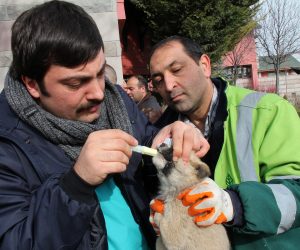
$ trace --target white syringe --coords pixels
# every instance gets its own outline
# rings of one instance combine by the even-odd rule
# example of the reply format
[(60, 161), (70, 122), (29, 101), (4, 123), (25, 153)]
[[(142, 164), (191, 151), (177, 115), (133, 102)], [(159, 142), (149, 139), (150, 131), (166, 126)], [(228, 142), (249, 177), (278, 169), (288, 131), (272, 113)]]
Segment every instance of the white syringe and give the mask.
[[(138, 145), (134, 147), (132, 147), (132, 149), (133, 151), (139, 153), (151, 156), (155, 156), (158, 152), (157, 150), (149, 147)], [(166, 138), (164, 142), (166, 144), (170, 147), (172, 146), (172, 139), (170, 138)]]
[(158, 153), (156, 149), (150, 148), (145, 146), (137, 145), (138, 146), (132, 147), (132, 151), (143, 154), (151, 156), (154, 156)]

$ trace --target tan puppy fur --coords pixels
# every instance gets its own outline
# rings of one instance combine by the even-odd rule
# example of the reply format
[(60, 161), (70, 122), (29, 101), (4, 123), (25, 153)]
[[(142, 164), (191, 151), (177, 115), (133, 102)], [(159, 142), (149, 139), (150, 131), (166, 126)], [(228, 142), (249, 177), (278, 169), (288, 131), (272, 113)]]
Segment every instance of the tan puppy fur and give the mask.
[(161, 236), (157, 239), (156, 246), (156, 250), (202, 250), (225, 250), (230, 249), (230, 245), (225, 228), (218, 223), (208, 227), (198, 227), (194, 222), (191, 216), (188, 215), (188, 208), (183, 206), (180, 200), (177, 199), (178, 194), (184, 190), (199, 183), (205, 177), (210, 175), (209, 167), (203, 162), (193, 153), (191, 153), (189, 164), (184, 164), (181, 159), (176, 162), (172, 162), (172, 150), (166, 144), (162, 144), (158, 149), (160, 153), (153, 158), (153, 162), (157, 169), (160, 182), (160, 190), (158, 198), (164, 200), (165, 203), (163, 215), (159, 213), (155, 213), (154, 220), (155, 224), (159, 227)]

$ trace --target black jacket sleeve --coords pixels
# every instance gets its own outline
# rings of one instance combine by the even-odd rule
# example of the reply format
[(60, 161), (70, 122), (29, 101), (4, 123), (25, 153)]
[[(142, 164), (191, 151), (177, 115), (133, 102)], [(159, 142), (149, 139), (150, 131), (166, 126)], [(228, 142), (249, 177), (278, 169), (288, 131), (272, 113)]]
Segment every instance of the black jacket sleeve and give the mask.
[(10, 143), (0, 141), (0, 227), (0, 249), (10, 250), (21, 249), (62, 249), (65, 247), (69, 249), (76, 249), (84, 234), (87, 232), (95, 210), (98, 204), (96, 200), (92, 198), (91, 191), (86, 187), (81, 190), (87, 193), (89, 197), (88, 201), (72, 198), (72, 195), (67, 194), (68, 187), (60, 182), (67, 176), (62, 177), (62, 174), (51, 175), (42, 183), (40, 178), (35, 172), (30, 162), (18, 148), (18, 147)]

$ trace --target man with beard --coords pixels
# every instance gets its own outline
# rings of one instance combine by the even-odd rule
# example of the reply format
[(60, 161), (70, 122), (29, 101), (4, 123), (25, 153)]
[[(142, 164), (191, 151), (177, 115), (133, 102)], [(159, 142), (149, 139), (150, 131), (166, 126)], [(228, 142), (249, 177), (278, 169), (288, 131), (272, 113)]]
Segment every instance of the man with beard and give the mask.
[(142, 170), (138, 167), (142, 156), (132, 152), (132, 147), (139, 144), (155, 147), (170, 136), (173, 138), (175, 156), (188, 159), (190, 150), (195, 149), (200, 154), (207, 149), (208, 145), (204, 138), (200, 144), (194, 137), (202, 139), (201, 134), (180, 121), (166, 127), (159, 132), (141, 115), (131, 100), (121, 88), (105, 81), (105, 61), (103, 41), (95, 23), (83, 9), (73, 4), (61, 1), (49, 1), (22, 13), (13, 24), (11, 42), (13, 61), (5, 82), (4, 90), (0, 97), (0, 249), (145, 249), (152, 248), (155, 235), (148, 221), (149, 211), (148, 204), (150, 198), (144, 188)]
[(132, 98), (137, 105), (140, 110), (143, 111), (151, 123), (155, 123), (162, 113), (162, 110), (157, 100), (156, 99), (148, 89), (148, 83), (146, 79), (141, 75), (133, 75), (127, 80), (126, 87), (126, 91), (128, 95)]
[(191, 189), (184, 192), (178, 197), (187, 208), (187, 211), (198, 227), (206, 227), (215, 223), (224, 223), (228, 228), (233, 249), (298, 249), (300, 242), (300, 137), (300, 120), (294, 107), (278, 95), (262, 93), (232, 86), (222, 78), (211, 78), (211, 68), (209, 56), (201, 52), (200, 45), (187, 38), (175, 36), (164, 39), (154, 47), (150, 61), (150, 68), (153, 85), (169, 107), (156, 124), (161, 127), (177, 120), (192, 124), (202, 132), (210, 144), (210, 151), (201, 159), (209, 165), (212, 173), (212, 179), (208, 178)]

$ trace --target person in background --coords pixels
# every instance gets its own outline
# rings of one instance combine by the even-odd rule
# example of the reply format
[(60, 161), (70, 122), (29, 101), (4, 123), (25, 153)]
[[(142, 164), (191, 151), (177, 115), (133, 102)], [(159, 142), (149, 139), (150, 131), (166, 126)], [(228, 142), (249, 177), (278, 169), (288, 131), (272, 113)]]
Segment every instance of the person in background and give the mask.
[(115, 69), (110, 65), (106, 63), (105, 68), (105, 77), (113, 84), (117, 84), (117, 75)]
[(124, 91), (127, 92), (126, 88), (127, 84), (125, 79), (123, 79), (121, 86)]
[(187, 38), (177, 36), (173, 36), (163, 40), (153, 47), (150, 62), (150, 68), (152, 83), (168, 105), (167, 109), (156, 123), (159, 128), (177, 120), (191, 124), (202, 132), (210, 144), (210, 151), (201, 159), (210, 166), (212, 175), (199, 184), (184, 192), (178, 197), (187, 208), (187, 212), (199, 227), (206, 227), (216, 223), (222, 223), (227, 227), (233, 249), (286, 249), (299, 249), (300, 238), (300, 120), (294, 107), (287, 101), (275, 94), (261, 93), (229, 85), (223, 78), (211, 78), (211, 66), (209, 57), (202, 52), (198, 44)]
[[(105, 58), (103, 41), (95, 22), (81, 7), (64, 1), (48, 1), (24, 12), (17, 18), (12, 27), (11, 44), (13, 59), (10, 69), (6, 77), (4, 89), (0, 96), (0, 248), (6, 250), (41, 249), (45, 250), (62, 249), (154, 249), (155, 234), (148, 220), (149, 212), (149, 195), (143, 184), (145, 176), (141, 175), (139, 164), (141, 160), (141, 154), (132, 152), (132, 148), (138, 144), (155, 147), (161, 143), (170, 135), (174, 144), (174, 156), (188, 160), (190, 150), (196, 150), (201, 155), (204, 148), (209, 148), (206, 140), (195, 130), (181, 122), (176, 122), (159, 131), (148, 122), (122, 88), (105, 80)], [(202, 147), (194, 137), (203, 141)]]
[(157, 100), (151, 93), (148, 89), (148, 83), (146, 79), (142, 76), (140, 75), (135, 75), (130, 77), (127, 81), (126, 86), (126, 91), (129, 96), (136, 102), (139, 109), (144, 112), (147, 117), (151, 123), (155, 123), (162, 113), (161, 107), (158, 102)]
[(154, 86), (153, 86), (151, 78), (150, 79), (148, 82), (148, 89), (150, 93), (151, 91), (152, 96), (154, 96), (157, 100), (161, 107), (162, 113), (166, 110), (167, 106), (164, 102), (162, 98), (159, 94)]

